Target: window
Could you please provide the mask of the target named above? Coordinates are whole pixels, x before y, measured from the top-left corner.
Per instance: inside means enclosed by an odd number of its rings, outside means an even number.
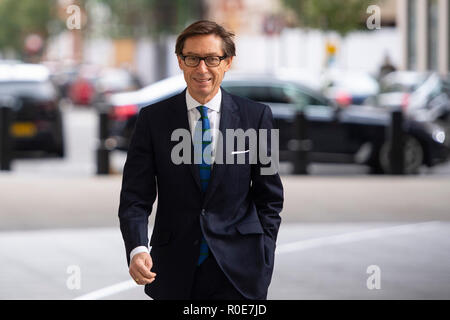
[[[255,101],[267,103],[280,104],[288,104],[293,105],[297,108],[301,109],[309,105],[327,105],[327,103],[318,97],[315,97],[304,91],[294,85],[287,84],[285,85],[260,85],[240,84],[236,82],[232,83],[223,83],[223,87],[228,91],[233,94],[247,98]]]

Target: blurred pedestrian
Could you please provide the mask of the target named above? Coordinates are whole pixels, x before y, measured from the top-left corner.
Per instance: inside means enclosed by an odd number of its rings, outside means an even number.
[[[380,70],[378,76],[378,80],[380,80],[386,75],[389,73],[396,71],[396,70],[395,66],[391,63],[391,60],[388,54],[386,54],[384,58],[383,64],[381,65]]]
[[[266,299],[274,265],[274,254],[283,203],[283,189],[279,174],[261,175],[262,164],[259,160],[252,165],[247,155],[245,164],[235,164],[215,162],[220,146],[227,146],[225,129],[264,129],[271,130],[273,126],[273,116],[268,106],[229,94],[220,85],[225,74],[231,67],[235,51],[233,34],[214,22],[208,21],[199,21],[189,26],[178,36],[175,50],[180,68],[183,72],[187,87],[182,93],[142,109],[139,114],[131,141],[124,170],[119,210],[120,226],[125,245],[130,274],[137,283],[145,286],[145,292],[154,299]],[[170,139],[176,129],[190,130],[194,144],[198,142],[194,136],[197,126],[203,128],[204,134],[200,136],[202,152],[201,163],[176,164],[172,161],[171,152],[176,143]],[[158,199],[154,227],[148,249],[148,218],[157,195]],[[219,131],[222,135],[224,144],[217,144]]]

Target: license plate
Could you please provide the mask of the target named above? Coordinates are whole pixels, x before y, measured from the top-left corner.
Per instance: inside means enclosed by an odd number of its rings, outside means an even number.
[[[31,137],[35,135],[37,130],[35,124],[30,122],[21,122],[17,123],[14,123],[11,127],[11,133],[13,137]]]

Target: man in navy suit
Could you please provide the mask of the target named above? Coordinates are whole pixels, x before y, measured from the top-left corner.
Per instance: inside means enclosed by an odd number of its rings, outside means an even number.
[[[119,211],[120,226],[125,245],[130,274],[137,284],[145,285],[145,292],[154,299],[265,299],[272,276],[277,235],[281,220],[280,214],[283,204],[283,187],[278,173],[264,174],[267,164],[259,160],[251,161],[249,149],[255,149],[255,144],[245,140],[244,150],[226,150],[227,141],[226,130],[272,131],[273,119],[269,106],[229,94],[219,86],[226,72],[230,69],[235,53],[233,34],[214,22],[208,21],[199,21],[187,27],[177,38],[176,50],[179,66],[183,72],[187,87],[182,93],[142,109],[139,114],[131,141],[124,170]],[[200,143],[200,161],[178,163],[173,157],[173,151],[179,142],[173,139],[173,133],[180,128],[192,134],[192,143],[184,155],[194,159],[189,151],[198,150],[196,143]],[[158,199],[154,226],[150,242],[148,240],[148,218],[157,195]],[[258,135],[258,146],[264,136],[267,155],[272,154],[270,136]],[[199,127],[201,132],[199,141],[193,138]],[[234,159],[241,156],[244,161],[228,161]]]

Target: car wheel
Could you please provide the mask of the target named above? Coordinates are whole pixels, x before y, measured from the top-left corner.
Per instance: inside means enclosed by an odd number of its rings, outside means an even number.
[[[404,140],[404,174],[417,174],[421,165],[422,165],[424,157],[424,152],[422,146],[418,140],[414,137],[410,135],[405,135]],[[384,173],[392,173],[389,154],[390,146],[390,142],[385,142],[382,146],[379,153],[379,158],[380,166]]]

